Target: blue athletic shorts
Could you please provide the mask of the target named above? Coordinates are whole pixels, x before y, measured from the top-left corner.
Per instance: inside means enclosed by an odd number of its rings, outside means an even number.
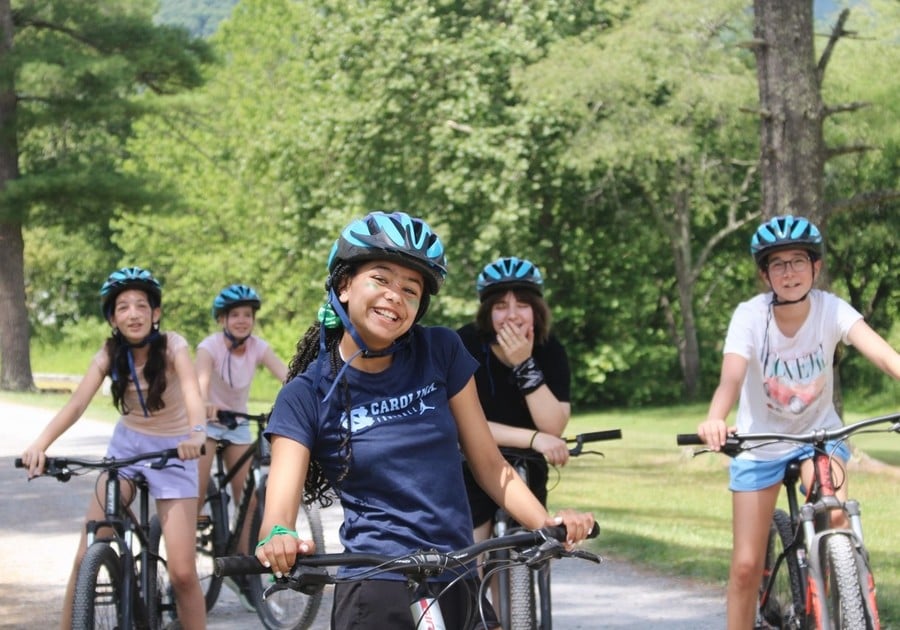
[[[233,444],[243,445],[244,444],[248,445],[253,442],[249,422],[244,421],[234,429],[230,429],[224,425],[214,420],[210,420],[206,427],[207,437],[214,440],[227,440]]]
[[[171,465],[159,471],[150,467],[151,460],[123,468],[120,472],[127,477],[134,477],[139,471],[146,478],[151,496],[157,499],[181,499],[198,497],[198,463],[197,459],[185,461],[177,460],[170,460]],[[116,426],[107,450],[107,457],[126,458],[143,453],[174,448],[190,436],[188,434],[181,436],[157,436],[141,433],[128,428],[120,422]]]
[[[787,465],[796,459],[805,460],[812,458],[814,453],[812,445],[799,445],[797,449],[786,455],[774,460],[753,460],[741,458],[733,458],[730,465],[730,490],[740,492],[761,490],[782,482]],[[836,456],[846,464],[850,457],[850,452],[845,442],[828,442],[826,448],[828,453]]]

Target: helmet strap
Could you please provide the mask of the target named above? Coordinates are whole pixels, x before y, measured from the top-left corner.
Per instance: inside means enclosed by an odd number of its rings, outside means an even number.
[[[775,291],[776,290],[772,289],[772,298],[771,307],[791,305],[803,302],[807,299],[811,290],[806,292],[801,298],[794,300],[782,300]],[[815,261],[813,261],[812,276],[813,274],[812,283],[813,285],[815,282]],[[769,280],[770,288],[771,286],[771,280]],[[768,279],[768,272],[766,272],[767,277]]]
[[[408,334],[396,340],[388,347],[382,350],[374,351],[369,349],[351,322],[349,316],[341,303],[335,290],[331,286],[328,298],[330,305],[341,321],[344,327],[359,348],[353,355],[346,359],[322,401],[327,402],[348,366],[358,357],[367,358],[375,358],[388,356],[396,352],[408,342]],[[320,337],[319,360],[321,361],[325,355],[325,325],[320,322]]]

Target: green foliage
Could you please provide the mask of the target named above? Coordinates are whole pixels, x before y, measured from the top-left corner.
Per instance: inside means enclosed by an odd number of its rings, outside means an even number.
[[[6,182],[0,197],[0,218],[44,226],[59,225],[75,232],[85,225],[84,238],[98,239],[93,246],[108,253],[113,252],[108,243],[108,220],[115,206],[153,206],[168,198],[167,192],[154,189],[141,177],[123,172],[124,141],[131,133],[134,119],[160,106],[153,94],[167,94],[195,87],[202,81],[197,67],[210,59],[208,47],[189,39],[182,29],[152,26],[145,3],[72,1],[22,4],[13,12],[16,31],[14,54],[4,57],[0,71],[12,81],[18,96],[16,127],[19,177]]]
[[[30,106],[23,164],[31,171],[53,162],[58,183],[15,183],[6,193],[24,198],[47,191],[29,212],[42,225],[83,226],[88,210],[98,226],[88,233],[29,230],[29,292],[36,326],[54,326],[94,312],[93,293],[113,263],[150,267],[164,282],[164,324],[195,343],[215,328],[208,307],[219,288],[233,282],[251,283],[263,296],[259,330],[287,360],[322,300],[326,256],[339,229],[351,218],[376,209],[401,209],[426,217],[446,242],[451,274],[424,323],[459,326],[476,312],[474,280],[484,263],[500,255],[527,255],[543,269],[556,330],[572,357],[574,402],[582,408],[680,400],[683,392],[680,349],[692,314],[699,348],[701,391],[710,391],[717,379],[723,337],[733,307],[758,289],[745,241],[753,225],[728,227],[757,211],[757,182],[745,179],[758,151],[756,118],[739,110],[757,102],[752,55],[738,44],[750,35],[745,1],[667,3],[652,1],[431,2],[243,0],[208,40],[221,63],[204,67],[206,84],[189,95],[161,100],[122,88],[129,110],[80,110],[71,119],[97,123],[63,131],[39,124],[41,109]],[[840,156],[829,167],[828,197],[837,201],[858,191],[897,185],[897,87],[885,80],[897,51],[881,47],[891,23],[877,23],[877,38],[842,41],[832,59],[825,86],[830,100],[858,94],[879,105],[853,114],[838,114],[827,128],[830,142],[879,138],[878,153]],[[896,320],[896,206],[885,203],[873,211],[832,218],[829,261],[838,291],[854,300],[880,331]],[[129,76],[133,55],[102,64],[76,49],[75,67],[103,67],[106,79],[76,81],[50,62],[22,66],[31,86],[88,84],[95,98],[114,77]],[[845,365],[846,378],[874,389],[882,384],[855,370],[853,354]],[[71,176],[65,202],[53,197],[71,173],[91,173],[84,183]],[[180,8],[208,13],[204,7],[182,3]],[[880,59],[870,73],[865,58]],[[91,246],[97,255],[75,255]],[[853,23],[868,34],[871,24]]]

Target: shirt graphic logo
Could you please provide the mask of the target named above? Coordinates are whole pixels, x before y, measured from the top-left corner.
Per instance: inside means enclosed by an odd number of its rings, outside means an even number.
[[[438,389],[434,382],[422,388],[403,394],[373,401],[351,409],[349,416],[351,433],[363,430],[374,425],[400,420],[416,415],[421,416],[427,412],[435,410],[436,406],[426,404],[426,398]],[[345,430],[348,425],[347,415],[345,411],[341,418],[341,425]]]

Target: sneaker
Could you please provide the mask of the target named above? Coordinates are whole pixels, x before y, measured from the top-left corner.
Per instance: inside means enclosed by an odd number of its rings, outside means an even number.
[[[229,576],[224,578],[223,582],[229,589],[233,591],[238,598],[241,605],[249,612],[254,612],[256,611],[250,591],[248,580],[245,576]]]

